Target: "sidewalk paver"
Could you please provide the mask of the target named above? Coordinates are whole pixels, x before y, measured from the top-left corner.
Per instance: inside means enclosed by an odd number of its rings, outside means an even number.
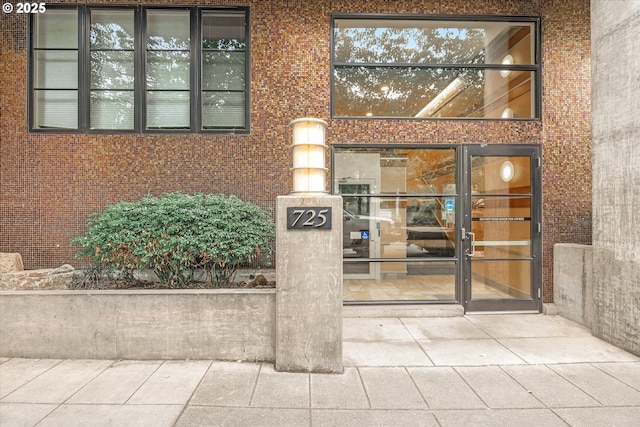
[[[478,409],[487,407],[478,396],[452,367],[411,367],[406,368],[431,409]]]
[[[251,403],[251,407],[286,408],[310,408],[310,401],[309,374],[300,374],[285,372],[276,372],[272,364],[264,364],[260,372]]]
[[[261,365],[257,363],[213,362],[191,399],[189,404],[198,405],[235,406],[249,406],[256,384]]]
[[[310,378],[311,384],[311,407],[316,408],[353,409],[365,409],[370,407],[358,370],[356,368],[346,367],[343,374],[338,375],[328,374],[311,374]]]
[[[78,404],[70,405],[64,404],[57,408],[40,423],[37,427],[103,427],[129,426],[142,427],[170,427],[174,425],[182,410],[182,405],[94,405]]]
[[[305,409],[263,408],[218,407],[201,406],[188,406],[175,425],[177,427],[213,426],[220,427],[265,427],[306,426],[310,426],[310,411]]]
[[[499,339],[498,342],[515,354],[530,364],[598,362],[608,361],[613,362],[626,362],[638,360],[638,358],[617,347],[590,336],[579,336],[577,337],[548,337],[513,339]]]
[[[312,426],[325,427],[387,427],[391,426],[418,427],[438,427],[439,425],[432,414],[426,411],[410,410],[387,410],[373,409],[368,411],[358,410],[316,410],[312,411]]]
[[[0,366],[0,399],[32,380],[61,362],[63,360],[53,359],[23,359],[17,358],[15,359],[6,359]]]
[[[629,406],[633,405],[640,406],[640,392],[609,375],[591,364],[560,364],[549,367],[605,406]]]
[[[427,407],[425,402],[405,368],[401,367],[387,367],[385,368],[359,368],[360,375],[362,380],[372,408],[383,409],[426,409]]]
[[[125,404],[141,386],[160,366],[162,362],[136,361],[122,361],[114,364],[107,368],[98,376],[70,398],[66,403],[101,404]]]
[[[127,402],[129,404],[167,405],[174,404],[186,404],[192,395],[212,361],[165,361],[151,376],[133,395]]]
[[[581,390],[573,384],[565,379],[556,372],[543,365],[527,365],[523,366],[503,366],[502,369],[516,381],[526,390],[548,407],[552,408],[567,407],[577,407],[600,406],[600,403]]]
[[[65,401],[81,388],[92,380],[114,362],[107,360],[65,360],[43,373],[8,395],[1,400],[3,402],[26,403],[61,403]]]
[[[492,339],[460,339],[456,340],[435,340],[429,342],[421,341],[419,343],[436,366],[477,366],[511,364],[524,364],[525,361],[496,341]]]
[[[546,409],[501,409],[499,410],[469,410],[435,411],[434,414],[441,427],[447,427],[452,426],[456,427],[473,426],[497,426],[538,427],[542,426],[547,427],[567,427],[566,423],[550,410]]]
[[[478,395],[487,406],[495,409],[499,408],[503,409],[512,408],[534,408],[543,407],[543,404],[533,396],[519,384],[508,375],[498,366],[484,366],[480,367],[461,367],[455,368],[460,374],[465,381]]]

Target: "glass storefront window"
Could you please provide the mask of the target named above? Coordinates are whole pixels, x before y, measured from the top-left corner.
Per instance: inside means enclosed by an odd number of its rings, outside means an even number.
[[[352,148],[336,147],[333,153],[333,193],[343,195],[343,244],[345,300],[455,300],[455,207],[457,203],[456,184],[456,148]]]

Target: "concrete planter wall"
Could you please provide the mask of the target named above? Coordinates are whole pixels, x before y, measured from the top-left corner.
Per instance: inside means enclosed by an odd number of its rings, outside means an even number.
[[[73,291],[0,291],[0,357],[53,358],[136,359],[203,359],[261,361],[275,361],[275,289],[222,289],[218,290],[159,290]]]

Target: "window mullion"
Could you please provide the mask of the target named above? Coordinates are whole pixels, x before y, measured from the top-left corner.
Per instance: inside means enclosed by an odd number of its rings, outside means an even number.
[[[200,33],[201,23],[201,11],[194,7],[190,9],[191,17],[191,41],[190,46],[191,50],[190,91],[190,103],[191,109],[190,119],[191,132],[200,132],[201,114],[200,92],[201,82],[200,84],[201,68],[200,41],[201,37]]]
[[[91,70],[90,63],[90,42],[89,38],[90,24],[90,9],[85,5],[78,8],[78,65],[78,130],[83,133],[89,131],[90,110],[89,112],[90,82],[90,75]]]

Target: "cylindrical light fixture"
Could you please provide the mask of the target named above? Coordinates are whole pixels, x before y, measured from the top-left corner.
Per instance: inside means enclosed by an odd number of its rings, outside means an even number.
[[[325,184],[326,173],[328,170],[325,166],[325,155],[327,148],[325,141],[325,136],[328,125],[325,121],[314,118],[300,118],[291,122],[293,141],[291,148],[293,152],[293,165],[292,169],[293,175],[293,193],[326,193]]]

